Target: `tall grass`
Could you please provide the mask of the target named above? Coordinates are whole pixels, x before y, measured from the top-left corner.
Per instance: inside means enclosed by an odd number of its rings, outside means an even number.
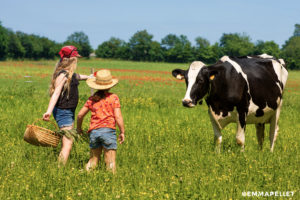
[[[214,151],[213,132],[208,116],[206,105],[198,106],[193,109],[182,108],[181,100],[185,92],[185,86],[183,82],[171,81],[171,74],[153,74],[145,72],[113,71],[114,76],[126,76],[161,77],[166,82],[133,80],[124,79],[111,91],[118,94],[121,100],[123,117],[125,121],[126,133],[126,139],[124,144],[118,146],[117,157],[117,174],[113,175],[106,171],[103,161],[96,170],[89,173],[84,171],[84,165],[89,159],[89,148],[87,144],[79,143],[74,145],[68,164],[65,168],[57,168],[57,158],[60,148],[54,149],[33,146],[24,142],[23,137],[26,125],[41,117],[47,108],[49,100],[47,92],[50,76],[44,76],[40,74],[51,74],[55,61],[31,62],[0,62],[0,69],[0,136],[0,199],[243,199],[242,191],[262,191],[266,192],[277,191],[295,191],[293,199],[299,199],[300,165],[299,159],[300,145],[299,133],[300,127],[300,88],[298,84],[300,80],[300,72],[290,72],[288,83],[284,96],[284,101],[279,123],[280,129],[273,154],[269,152],[268,131],[262,151],[258,150],[254,125],[247,126],[245,152],[241,153],[235,142],[235,125],[231,124],[223,130],[222,153],[217,155]],[[187,68],[188,64],[147,63],[103,60],[80,61],[78,71],[89,75],[90,67],[99,68],[170,71],[177,67]],[[80,85],[80,99],[77,112],[90,95],[90,89],[82,81]],[[84,122],[84,129],[88,128],[89,123],[88,116]],[[44,122],[40,122],[42,126],[49,126]],[[26,79],[25,75],[33,76]]]

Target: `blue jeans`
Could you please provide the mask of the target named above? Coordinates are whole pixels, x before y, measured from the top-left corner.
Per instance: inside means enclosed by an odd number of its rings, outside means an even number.
[[[75,114],[75,110],[76,108],[67,109],[63,109],[55,107],[54,107],[53,111],[53,115],[60,129],[61,128],[71,126],[72,126],[73,122],[74,122]]]
[[[116,130],[115,129],[107,128],[99,128],[91,131],[89,135],[90,139],[90,147],[91,149],[95,149],[101,147],[103,147],[108,150],[116,150],[117,148]]]

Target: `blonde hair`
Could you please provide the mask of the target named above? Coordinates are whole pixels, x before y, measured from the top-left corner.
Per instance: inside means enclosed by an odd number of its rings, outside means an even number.
[[[65,70],[68,72],[67,80],[64,85],[63,90],[63,92],[68,91],[68,95],[70,90],[70,85],[72,78],[72,77],[77,66],[77,57],[72,57],[70,58],[64,58],[59,61],[56,65],[54,71],[49,89],[49,93],[50,97],[53,95],[55,88],[55,82],[58,75],[60,71]]]

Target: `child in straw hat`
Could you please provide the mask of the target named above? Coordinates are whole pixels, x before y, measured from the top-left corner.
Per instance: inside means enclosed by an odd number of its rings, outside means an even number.
[[[82,131],[82,122],[86,114],[91,110],[91,117],[89,129],[88,131],[90,139],[91,156],[86,166],[86,171],[96,167],[100,159],[103,149],[104,153],[104,158],[106,165],[107,169],[112,171],[114,173],[116,169],[116,151],[117,147],[116,132],[116,123],[120,129],[119,140],[120,144],[124,143],[125,136],[125,132],[122,114],[121,115],[120,103],[119,99],[117,95],[109,92],[109,89],[116,85],[118,83],[118,79],[112,78],[111,74],[109,70],[103,69],[95,72],[95,77],[87,79],[86,83],[90,87],[97,90],[86,102],[85,104],[79,112],[77,118],[77,130],[80,134]]]
[[[77,57],[81,57],[78,53],[76,47],[72,46],[63,46],[59,53],[61,60],[56,64],[55,69],[53,74],[49,91],[51,97],[49,103],[47,111],[43,115],[43,119],[48,122],[52,113],[58,125],[61,130],[70,130],[73,128],[74,120],[74,115],[78,102],[78,86],[80,80],[85,80],[89,77],[86,75],[82,75],[74,73],[77,66]],[[59,162],[62,164],[66,164],[72,147],[73,141],[65,136],[63,136],[62,141],[62,147],[61,151],[59,155]]]

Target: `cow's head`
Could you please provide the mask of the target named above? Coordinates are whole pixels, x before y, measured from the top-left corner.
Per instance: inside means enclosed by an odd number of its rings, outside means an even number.
[[[202,99],[208,91],[209,85],[209,78],[208,69],[209,68],[205,67],[205,64],[199,61],[194,61],[190,66],[188,70],[186,70],[176,69],[172,71],[172,75],[176,78],[181,80],[185,79],[187,90],[186,88],[186,92],[185,96],[182,101],[183,105],[187,107],[194,107],[200,99],[200,103],[202,103]]]

